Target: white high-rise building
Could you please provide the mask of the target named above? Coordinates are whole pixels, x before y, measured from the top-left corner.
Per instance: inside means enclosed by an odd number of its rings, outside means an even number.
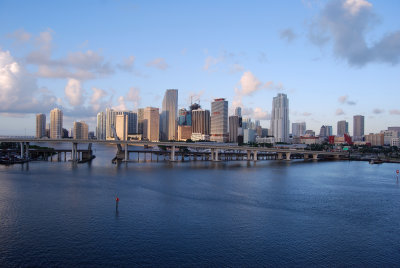
[[[109,108],[107,108],[106,111],[106,140],[115,138],[113,132],[112,127],[115,127],[115,116],[116,114],[114,110]]]
[[[292,136],[295,137],[300,137],[305,135],[306,129],[306,124],[305,122],[301,122],[299,123],[292,123]]]
[[[46,118],[45,114],[37,114],[36,117],[36,138],[41,138],[46,136]]]
[[[106,114],[103,112],[99,112],[97,115],[97,119],[96,134],[96,138],[99,140],[105,140],[106,138]]]
[[[53,139],[61,139],[63,136],[63,129],[62,131],[63,123],[63,113],[60,109],[56,108],[50,111],[50,138]]]
[[[178,105],[178,89],[169,89],[166,90],[162,104],[162,110],[160,119],[161,131],[161,140],[177,140],[177,127]]]
[[[273,98],[271,118],[271,132],[275,139],[275,142],[289,142],[289,101],[286,94],[280,93],[275,97]]]
[[[117,115],[116,114],[115,123],[116,133],[119,140],[127,140],[128,130],[128,114],[126,113],[122,113]]]
[[[76,139],[88,139],[88,126],[85,122],[81,121],[82,122],[74,122],[73,134],[73,138]]]
[[[212,141],[223,142],[227,142],[228,138],[229,138],[228,133],[228,101],[227,101],[223,98],[218,98],[220,99],[215,99],[211,104],[211,133],[210,140]]]

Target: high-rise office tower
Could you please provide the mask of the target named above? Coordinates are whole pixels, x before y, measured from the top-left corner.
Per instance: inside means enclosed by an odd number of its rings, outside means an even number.
[[[214,100],[211,104],[211,132],[210,139],[211,141],[222,142],[227,142],[229,137],[228,134],[228,101],[227,101],[223,98],[219,98]]]
[[[286,94],[280,93],[275,97],[273,98],[271,118],[271,132],[274,137],[276,142],[288,142],[289,138],[289,101]]]
[[[138,134],[142,134],[143,136],[143,131],[144,127],[143,123],[144,117],[144,108],[139,108],[138,111],[138,120],[137,118],[138,122]]]
[[[161,140],[177,140],[177,123],[178,101],[178,89],[169,89],[166,90],[162,104],[162,110],[160,120],[161,124]]]
[[[239,120],[239,116],[235,115],[233,116],[229,116],[229,142],[238,142],[238,138]]]
[[[37,114],[36,117],[36,138],[41,138],[46,136],[46,118],[45,114]]]
[[[63,135],[62,129],[63,125],[63,113],[60,109],[56,108],[50,111],[50,138],[53,139],[61,139]]]
[[[203,135],[210,135],[210,111],[208,110],[198,109],[196,110],[192,110],[192,116],[191,114],[192,120],[192,133],[199,133]]]
[[[185,126],[191,126],[191,111],[184,108],[180,108],[182,109],[179,109],[178,118],[178,125]]]
[[[292,123],[292,136],[295,137],[300,137],[305,135],[306,129],[306,124],[305,122],[301,122],[299,123]]]
[[[242,111],[241,107],[236,107],[235,110],[235,116],[241,117],[242,116],[241,111]]]
[[[74,122],[73,134],[73,138],[76,139],[88,139],[88,126],[85,122],[81,121],[82,122]]]
[[[320,132],[319,136],[322,137],[328,137],[333,135],[332,126],[325,125],[321,126],[320,131]]]
[[[344,134],[348,134],[348,122],[344,120],[340,121],[338,121],[337,124],[337,136],[344,136]]]
[[[133,112],[134,111],[129,111],[128,114],[128,134],[136,134],[138,133],[137,126],[138,125],[137,122],[137,113]]]
[[[159,110],[158,108],[150,107],[146,107],[144,110],[144,118],[143,123],[144,125],[143,129],[143,133],[144,139],[146,139],[150,141],[159,141],[159,131],[160,119]]]
[[[355,115],[353,118],[353,141],[361,141],[364,135],[364,116],[360,115]]]
[[[109,108],[107,108],[106,111],[106,139],[112,139],[114,138],[114,134],[112,128],[113,127],[115,127],[115,115],[116,115],[114,110]]]
[[[115,127],[117,136],[119,139],[120,140],[127,140],[129,120],[129,116],[128,113],[120,113],[115,116]]]
[[[106,138],[106,114],[103,112],[99,112],[97,115],[96,135],[96,138],[99,140],[105,140]]]

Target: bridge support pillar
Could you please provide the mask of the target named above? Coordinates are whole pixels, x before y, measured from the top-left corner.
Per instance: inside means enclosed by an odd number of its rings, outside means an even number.
[[[258,159],[257,153],[259,153],[257,151],[253,151],[253,160],[255,163]]]
[[[25,145],[25,158],[28,159],[29,159],[29,142],[26,142]]]
[[[251,159],[251,151],[249,150],[247,150],[247,161],[250,161]]]
[[[339,160],[340,159],[340,155],[335,155],[334,158],[335,160]]]
[[[286,159],[284,160],[290,161],[291,159],[291,153],[289,152],[290,153],[286,153]]]
[[[211,161],[214,161],[214,157],[215,149],[211,149]]]
[[[73,145],[72,147],[71,158],[73,162],[78,161],[77,159],[78,153],[78,144],[76,143],[71,144]]]
[[[214,149],[214,160],[212,161],[220,161],[219,158],[219,149]]]
[[[172,146],[171,148],[170,161],[175,161],[175,146]]]
[[[313,154],[313,160],[317,160],[318,158],[318,154]]]
[[[21,159],[24,158],[24,151],[25,143],[24,142],[20,142],[20,148],[21,152],[20,153],[20,157]]]
[[[129,159],[128,144],[125,144],[125,148],[123,149],[125,149],[124,153],[125,153],[124,157],[124,161],[128,161]]]
[[[278,160],[282,160],[283,158],[283,157],[282,153],[278,153],[277,156]]]
[[[306,160],[310,157],[309,156],[308,154],[304,154],[303,156],[304,160]]]

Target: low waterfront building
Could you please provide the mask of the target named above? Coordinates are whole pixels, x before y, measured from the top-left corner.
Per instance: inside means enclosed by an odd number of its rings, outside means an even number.
[[[375,133],[371,133],[367,135],[365,135],[365,139],[366,143],[370,144],[372,146],[383,146],[384,144],[384,135],[383,133],[373,134]]]
[[[178,125],[178,140],[181,141],[185,141],[189,139],[191,139],[192,133],[192,127],[188,125]]]

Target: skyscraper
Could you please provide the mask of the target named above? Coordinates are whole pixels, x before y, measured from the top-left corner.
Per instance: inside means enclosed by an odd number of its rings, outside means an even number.
[[[271,132],[274,137],[276,142],[288,142],[289,138],[289,101],[286,94],[280,93],[275,97],[273,98],[271,118]]]
[[[332,126],[324,125],[322,127],[321,125],[319,136],[322,137],[327,137],[332,136],[333,132],[332,131]]]
[[[355,115],[353,118],[353,141],[361,141],[364,135],[364,116],[360,115]]]
[[[344,134],[348,134],[348,122],[344,120],[340,121],[338,121],[337,124],[337,136],[344,136]]]
[[[85,122],[81,121],[82,122],[74,122],[73,134],[73,138],[76,139],[88,139],[88,126]]]
[[[139,108],[138,111],[138,120],[137,118],[138,122],[138,134],[142,134],[143,136],[144,124],[144,110],[143,108]]]
[[[168,89],[165,93],[162,105],[162,110],[160,119],[161,121],[161,140],[177,140],[177,124],[178,100],[178,89]]]
[[[137,125],[138,118],[137,113],[133,112],[134,111],[129,111],[128,114],[128,134],[137,134],[138,132]]]
[[[215,99],[211,104],[211,133],[210,140],[213,141],[222,142],[226,142],[228,139],[228,101],[227,101],[223,98],[218,98],[220,99]]]
[[[235,115],[233,116],[229,116],[229,142],[238,142],[238,138],[239,120],[239,116]]]
[[[60,109],[56,108],[50,111],[50,138],[53,139],[61,139],[63,135],[62,126],[63,128],[63,113]]]
[[[129,116],[128,113],[122,113],[115,116],[115,127],[117,136],[119,139],[120,140],[127,140],[129,120],[128,119]]]
[[[241,117],[242,116],[241,111],[242,111],[241,107],[236,107],[235,110],[235,116]]]
[[[192,133],[198,133],[204,135],[210,135],[210,111],[208,110],[199,109],[195,110],[192,110]]]
[[[144,123],[143,131],[143,135],[144,139],[146,139],[150,141],[159,141],[159,131],[160,119],[159,110],[158,108],[150,107],[146,107],[144,110],[144,116],[143,125]]]
[[[46,136],[46,118],[45,114],[37,114],[36,117],[36,138],[41,138]]]
[[[97,119],[96,134],[96,138],[99,140],[105,140],[106,138],[106,114],[103,112],[99,112],[97,115]]]
[[[115,112],[113,109],[107,108],[106,111],[106,138],[107,140],[115,138],[113,132],[112,127],[115,127]]]
[[[299,123],[292,123],[292,136],[295,137],[300,137],[305,135],[306,129],[306,124],[305,122],[301,122]]]

